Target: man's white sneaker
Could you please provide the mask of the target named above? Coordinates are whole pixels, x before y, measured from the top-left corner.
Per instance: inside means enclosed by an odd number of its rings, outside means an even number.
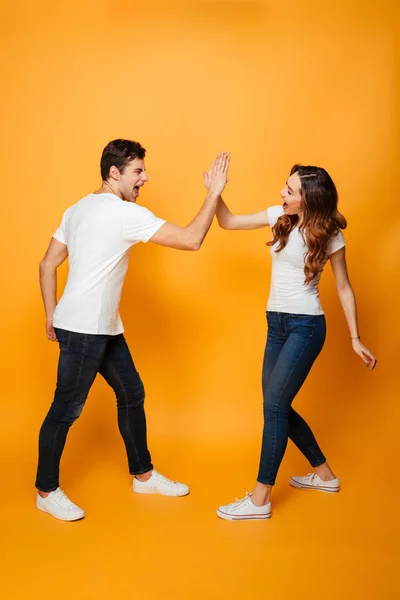
[[[224,506],[220,506],[217,510],[217,515],[221,518],[227,520],[259,520],[271,518],[271,502],[263,506],[256,506],[251,499],[251,494],[246,493],[246,496],[240,500],[238,499],[233,503]]]
[[[327,481],[322,480],[316,473],[311,473],[304,476],[295,476],[291,477],[290,481],[290,485],[296,488],[306,489],[317,490],[330,493],[334,493],[339,491],[340,487],[340,483],[337,477],[333,480]]]
[[[65,493],[58,487],[55,491],[50,492],[48,496],[44,498],[37,494],[36,502],[36,506],[38,510],[45,512],[60,520],[67,521],[73,521],[82,519],[85,515],[83,510],[69,500]]]
[[[168,479],[155,470],[153,470],[150,478],[146,481],[142,482],[135,478],[133,481],[133,491],[137,493],[148,494],[158,494],[166,496],[185,496],[190,493],[190,489],[187,485],[177,482]]]

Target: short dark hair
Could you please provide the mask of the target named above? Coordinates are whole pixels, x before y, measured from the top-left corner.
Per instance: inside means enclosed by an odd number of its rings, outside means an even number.
[[[123,139],[117,139],[109,142],[104,149],[101,158],[100,165],[102,181],[108,179],[110,168],[113,166],[117,167],[121,172],[123,172],[128,163],[135,159],[135,158],[144,159],[146,152],[139,142]]]

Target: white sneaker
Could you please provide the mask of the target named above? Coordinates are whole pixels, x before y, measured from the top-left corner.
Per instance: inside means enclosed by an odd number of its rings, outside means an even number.
[[[315,473],[311,473],[304,476],[295,476],[291,477],[290,481],[290,485],[296,488],[307,489],[312,489],[332,493],[338,492],[340,489],[340,483],[337,477],[332,480],[328,481],[323,480]]]
[[[150,478],[146,481],[142,482],[135,478],[133,481],[133,491],[137,493],[148,494],[158,494],[166,496],[185,496],[190,493],[190,489],[187,485],[177,482],[168,479],[155,470],[153,470]]]
[[[49,493],[49,495],[45,498],[41,497],[40,494],[37,494],[36,502],[36,506],[38,510],[45,512],[60,520],[67,521],[73,521],[83,519],[85,515],[83,510],[69,500],[65,493],[59,488],[54,491]]]
[[[256,506],[251,499],[251,494],[246,493],[246,496],[240,500],[238,499],[233,503],[224,506],[220,506],[217,510],[217,515],[221,518],[227,520],[259,520],[271,518],[271,502],[263,506]]]

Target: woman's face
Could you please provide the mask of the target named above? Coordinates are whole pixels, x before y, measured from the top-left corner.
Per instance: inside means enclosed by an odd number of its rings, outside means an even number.
[[[288,215],[294,215],[296,214],[301,215],[303,211],[303,199],[301,193],[301,182],[299,177],[297,173],[293,173],[289,178],[286,183],[286,185],[280,192],[283,204],[284,213]]]

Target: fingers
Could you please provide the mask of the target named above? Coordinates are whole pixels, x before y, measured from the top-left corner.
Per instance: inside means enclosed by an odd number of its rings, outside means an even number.
[[[53,327],[51,326],[47,326],[46,329],[47,337],[49,341],[53,341],[53,342],[57,341],[56,333],[55,332]]]
[[[215,175],[219,174],[222,170],[224,162],[224,153],[222,152],[220,152],[217,157],[216,162],[215,160],[214,173]]]
[[[218,154],[217,157],[213,163],[211,168],[211,172],[210,177],[214,177],[216,173],[217,173],[220,156],[220,154]]]
[[[217,157],[212,166],[209,172],[211,176],[215,176],[218,174],[227,172],[230,160],[230,153],[226,152],[220,152]]]
[[[220,196],[226,185],[227,181],[227,174],[230,161],[230,152],[220,152],[211,166],[208,175],[204,174],[204,183],[208,190]]]
[[[226,152],[222,152],[224,153],[221,153],[221,168],[222,172],[226,172],[228,168],[230,160],[230,153]]]
[[[362,357],[364,361],[369,369],[369,370],[373,370],[375,368],[377,361],[375,357],[368,351],[362,350]]]
[[[215,175],[218,171],[218,166],[220,158],[220,154],[222,153],[219,153],[214,161],[211,166],[208,173],[210,179],[211,178],[215,176]]]
[[[220,152],[214,161],[211,165],[207,173],[205,171],[203,174],[204,184],[207,189],[209,188],[212,179],[220,175],[226,176],[228,172],[229,165],[231,158],[229,152]],[[226,183],[230,180],[226,179]]]
[[[222,161],[221,166],[221,172],[225,174],[226,174],[229,163],[228,160],[228,153],[223,153]]]

